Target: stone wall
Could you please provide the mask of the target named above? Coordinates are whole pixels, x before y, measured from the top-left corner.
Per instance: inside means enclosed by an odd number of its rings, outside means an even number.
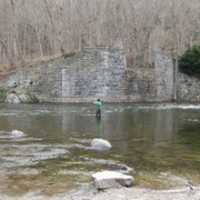
[[[179,73],[178,76],[177,93],[177,100],[180,102],[200,102],[200,79],[198,78],[193,77],[186,75],[182,73]]]
[[[156,85],[155,83],[156,89],[156,96],[158,101],[172,101],[174,98],[174,86],[175,88],[174,81],[174,68],[172,59],[171,59],[167,56],[163,54],[162,53],[160,50],[156,50],[154,54],[155,62],[155,75]]]
[[[181,74],[177,76],[178,84],[174,84],[175,77],[173,61],[159,50],[155,50],[154,61],[154,65],[143,67],[135,66],[127,70],[125,53],[120,49],[99,48],[91,49],[85,49],[81,52],[69,57],[58,58],[44,63],[35,64],[35,65],[20,69],[16,72],[12,74],[4,80],[0,82],[0,86],[9,90],[24,93],[24,91],[32,94],[38,97],[40,101],[49,102],[85,102],[92,101],[97,98],[100,98],[108,102],[157,102],[172,101],[176,96],[175,92],[177,91],[177,101],[199,101],[200,91],[200,82],[196,79],[191,78]]]
[[[62,98],[78,98],[99,97],[103,98],[110,97],[116,97],[124,94],[125,87],[124,83],[125,61],[124,57],[123,52],[118,51],[114,50],[104,50],[88,49],[83,52],[81,56],[74,61],[76,62],[71,62],[67,61],[65,66],[61,69],[61,81],[62,89],[61,87],[62,95],[61,93]]]

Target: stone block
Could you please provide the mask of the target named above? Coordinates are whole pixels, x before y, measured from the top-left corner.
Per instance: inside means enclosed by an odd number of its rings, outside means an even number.
[[[101,171],[103,172],[99,172],[92,175],[94,182],[95,187],[99,190],[101,190],[113,188],[124,186],[125,187],[130,187],[132,186],[134,182],[134,178],[132,176],[121,174],[123,173],[112,171]]]

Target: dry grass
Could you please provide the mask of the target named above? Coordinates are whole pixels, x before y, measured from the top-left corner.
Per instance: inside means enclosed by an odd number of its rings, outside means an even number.
[[[79,52],[70,52],[63,54],[61,54],[61,53],[49,56],[45,56],[39,57],[32,59],[27,59],[22,61],[24,62],[16,63],[14,67],[13,65],[12,67],[8,64],[0,64],[0,80],[1,80],[8,76],[10,73],[19,68],[27,68],[36,65],[42,64],[46,62],[47,62],[60,58],[64,57],[65,58],[73,56]]]

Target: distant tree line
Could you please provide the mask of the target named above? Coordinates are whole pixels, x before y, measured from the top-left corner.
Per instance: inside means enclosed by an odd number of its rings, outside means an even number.
[[[85,47],[96,47],[100,46],[115,47],[122,47],[126,52],[128,66],[143,65],[152,64],[154,51],[157,48],[164,50],[174,58],[176,58],[189,48],[200,41],[200,0],[170,0],[166,1],[162,0],[0,0],[0,66],[12,66],[37,59],[79,51]]]

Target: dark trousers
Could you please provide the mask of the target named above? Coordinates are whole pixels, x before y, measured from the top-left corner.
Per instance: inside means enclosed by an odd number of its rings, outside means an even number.
[[[98,109],[96,112],[96,118],[101,118],[101,109]]]

